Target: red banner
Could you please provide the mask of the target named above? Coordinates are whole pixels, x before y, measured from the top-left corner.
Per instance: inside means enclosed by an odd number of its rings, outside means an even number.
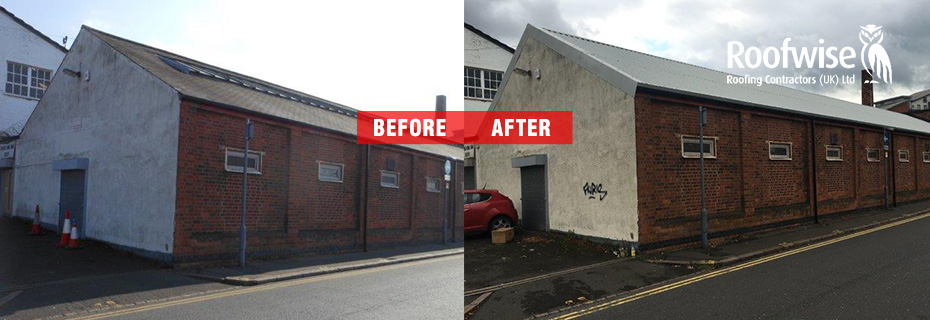
[[[357,144],[572,144],[572,111],[449,111],[445,112],[425,111],[395,111],[369,112],[359,111],[357,117]]]

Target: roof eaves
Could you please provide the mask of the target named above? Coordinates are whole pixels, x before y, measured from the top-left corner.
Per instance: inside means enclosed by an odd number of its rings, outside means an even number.
[[[0,6],[0,11],[8,15],[12,19],[19,24],[31,32],[35,34],[50,44],[64,53],[67,53],[68,50],[62,45],[56,42],[27,23],[23,20],[19,18],[9,11],[4,8],[5,7]]]

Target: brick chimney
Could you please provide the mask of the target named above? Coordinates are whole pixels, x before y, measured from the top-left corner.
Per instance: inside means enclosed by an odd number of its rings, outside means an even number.
[[[862,78],[861,90],[862,104],[868,106],[874,106],[873,86],[872,81],[873,79],[870,73],[864,68],[861,72],[861,80]]]

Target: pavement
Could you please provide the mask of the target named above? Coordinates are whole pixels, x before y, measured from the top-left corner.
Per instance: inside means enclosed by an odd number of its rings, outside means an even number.
[[[721,244],[708,250],[698,248],[648,254],[634,259],[615,259],[594,264],[590,267],[568,272],[555,272],[529,277],[528,281],[515,281],[507,277],[508,284],[466,291],[465,304],[474,303],[481,293],[492,292],[465,317],[469,319],[520,319],[555,313],[631,294],[680,279],[684,279],[741,262],[777,254],[829,240],[920,216],[930,208],[930,200],[898,206],[892,210],[873,210],[837,215],[821,220],[819,224],[812,224],[758,233],[750,236],[737,238],[732,242]],[[471,279],[466,261],[466,289]],[[470,258],[469,245],[466,241],[466,260]],[[558,259],[571,259],[570,255],[562,255]],[[625,315],[607,317],[616,318],[629,316]]]
[[[333,273],[388,265],[442,257],[453,255],[463,255],[463,248],[440,245],[428,245],[412,247],[333,255],[325,255],[282,260],[248,262],[245,268],[233,267],[222,267],[186,269],[180,272],[190,276],[229,284],[249,286]]]
[[[457,303],[463,292],[463,255],[454,255],[445,257],[352,271],[249,287],[240,287],[235,290],[115,311],[100,315],[119,319],[279,319],[455,319],[462,315],[462,306]]]
[[[728,267],[705,272],[633,294],[577,308],[553,315],[557,319],[622,319],[627,318],[648,319],[930,319],[930,302],[927,298],[930,285],[930,273],[926,270],[930,262],[930,232],[930,219],[926,214],[917,219],[885,225],[878,230],[873,229]]]
[[[796,227],[759,233],[755,235],[737,238],[732,242],[717,245],[708,249],[694,248],[665,252],[649,253],[642,257],[649,262],[695,266],[710,265],[723,266],[818,242],[903,219],[930,210],[930,200],[901,205],[890,210],[874,209],[823,217],[818,224],[808,224]]]
[[[506,244],[492,244],[489,234],[473,234],[466,237],[465,244],[465,290],[469,291],[490,286],[546,274],[557,271],[599,263],[618,258],[612,251],[616,249],[606,245],[595,244],[577,239],[568,235],[530,230],[518,229],[515,232],[514,241]]]

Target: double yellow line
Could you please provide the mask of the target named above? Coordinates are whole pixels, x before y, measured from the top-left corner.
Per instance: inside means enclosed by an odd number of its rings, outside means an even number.
[[[780,253],[741,264],[717,270],[658,287],[620,298],[601,304],[569,313],[553,318],[562,320],[573,319],[618,306],[650,296],[654,295],[725,274],[740,270],[799,253],[829,245],[846,240],[907,223],[928,217],[930,217],[930,214],[922,213],[921,215],[901,220],[874,228],[854,233],[844,236],[822,242]]]
[[[216,293],[158,303],[144,305],[76,318],[71,318],[83,320],[101,319],[175,306],[206,301],[245,294],[265,291],[295,286],[305,284],[372,273],[408,267],[457,259],[461,259],[461,255],[456,255],[444,257],[417,261],[368,269],[357,270],[314,277],[281,282]]]

